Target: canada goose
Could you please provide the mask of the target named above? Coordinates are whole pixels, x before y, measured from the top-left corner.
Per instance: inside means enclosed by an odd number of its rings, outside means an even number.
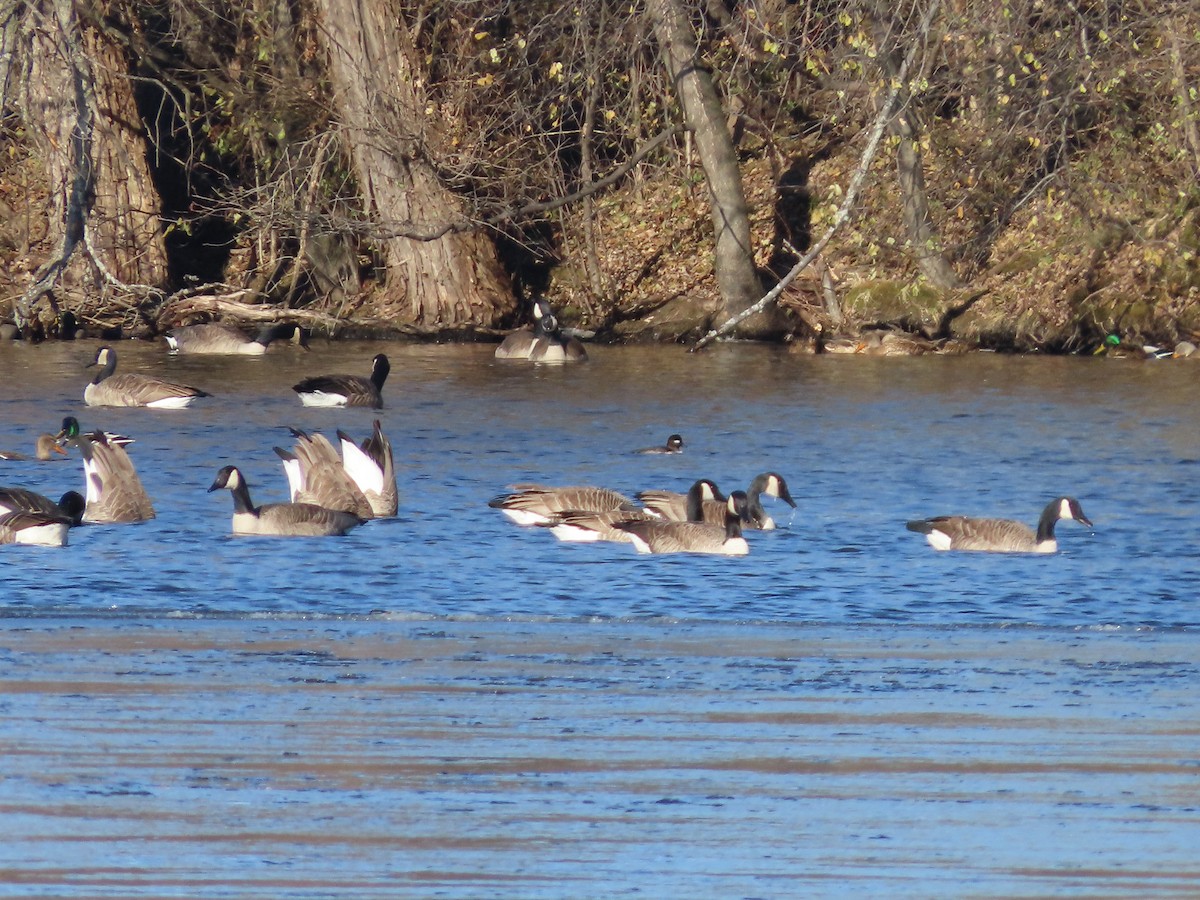
[[[311,503],[276,503],[255,507],[250,498],[247,484],[240,470],[233,466],[224,466],[218,473],[208,493],[224,488],[229,490],[233,496],[234,512],[232,519],[232,533],[237,535],[302,536],[322,536],[343,535],[366,520],[358,516],[344,511],[332,510]]]
[[[1046,553],[1056,553],[1057,543],[1054,532],[1056,522],[1060,519],[1073,519],[1089,527],[1093,524],[1084,514],[1078,500],[1064,496],[1055,499],[1048,504],[1041,515],[1036,533],[1023,523],[1006,519],[945,516],[907,522],[908,529],[925,535],[929,544],[938,550]]]
[[[684,522],[691,520],[700,521],[689,517],[689,501],[692,491],[701,490],[701,501],[714,501],[721,510],[719,522],[724,523],[724,506],[727,498],[711,479],[699,479],[687,493],[655,489],[640,491],[635,495],[645,508],[646,512],[662,520]]]
[[[390,517],[396,514],[398,507],[398,492],[396,484],[392,447],[390,441],[382,432],[380,420],[375,419],[372,434],[358,445],[341,429],[337,433],[342,451],[342,464],[347,472],[366,497],[375,517]]]
[[[93,438],[86,434],[82,434],[74,440],[83,458],[85,481],[86,508],[83,517],[83,522],[109,524],[141,522],[155,517],[153,506],[126,451],[120,446],[109,443],[102,433]]]
[[[67,416],[62,421],[61,429],[56,438],[60,442],[71,444],[77,443],[78,437],[85,436],[93,442],[99,441],[101,434],[110,445],[123,447],[136,442],[132,438],[112,432],[96,430],[82,434],[78,420],[72,416]]]
[[[390,365],[386,355],[377,353],[372,362],[372,371],[369,378],[355,375],[336,374],[310,377],[294,385],[293,389],[299,396],[303,405],[310,407],[372,407],[377,409],[383,406],[381,391],[390,371]]]
[[[790,494],[785,480],[778,473],[768,472],[754,477],[747,490],[747,515],[744,528],[755,530],[775,530],[776,523],[763,507],[760,497],[764,494],[783,501],[795,508],[796,504]],[[665,491],[643,491],[636,496],[651,511],[670,521],[689,521],[686,495]],[[703,521],[715,525],[723,524],[725,517],[725,498],[712,485],[715,492],[714,497],[705,497],[703,507]]]
[[[637,511],[637,507],[631,499],[615,491],[603,488],[587,486],[553,487],[531,484],[512,485],[513,492],[495,498],[488,503],[489,507],[499,509],[518,525],[549,525],[556,514],[564,512],[604,512],[614,510]]]
[[[65,516],[44,512],[31,512],[22,510],[0,514],[0,544],[19,544],[62,547],[66,545],[70,524]]]
[[[308,504],[351,513],[362,519],[372,518],[372,508],[367,498],[344,467],[336,450],[322,434],[309,435],[296,429],[290,429],[296,440],[294,453],[277,447],[273,448],[283,461],[284,469],[288,480],[291,502]]]
[[[138,373],[116,375],[117,355],[111,347],[105,346],[98,349],[95,360],[87,367],[100,366],[100,371],[84,389],[84,401],[89,406],[142,407],[161,409],[178,409],[187,407],[198,398],[211,395],[197,388]]]
[[[48,461],[52,459],[54,454],[66,456],[66,451],[59,445],[57,436],[42,433],[37,439],[35,445],[35,459],[39,461]],[[27,461],[30,457],[22,453],[13,451],[0,451],[0,460],[15,461]]]
[[[684,444],[682,436],[676,433],[669,436],[663,445],[642,448],[636,451],[638,454],[677,454],[682,452]]]
[[[534,342],[528,357],[531,362],[552,363],[580,362],[587,360],[587,352],[577,337],[564,335],[553,315],[543,316],[541,326],[542,336]]]
[[[39,513],[65,518],[72,526],[81,524],[86,504],[85,498],[76,491],[66,491],[57,503],[49,498],[39,493],[22,488],[2,487],[0,491],[0,513],[17,512]]]
[[[532,324],[524,326],[506,336],[497,347],[494,355],[496,359],[509,359],[528,360],[531,352],[539,341],[545,338],[545,318],[552,315],[549,305],[540,299],[534,299],[532,303]]]
[[[271,342],[285,339],[307,350],[307,335],[304,329],[290,323],[277,323],[261,328],[254,338],[249,338],[238,329],[218,323],[209,323],[176,327],[163,335],[171,352],[198,354],[210,354],[263,355]]]
[[[726,517],[723,527],[694,521],[685,522],[637,520],[617,523],[616,527],[629,533],[632,542],[639,553],[668,553],[683,552],[712,554],[730,556],[742,556],[749,553],[749,546],[742,534],[742,525],[746,512],[746,493],[735,490],[725,501]]]
[[[609,541],[630,542],[632,538],[629,532],[622,527],[623,523],[638,521],[661,522],[666,520],[648,510],[615,509],[603,512],[564,511],[553,516],[547,525],[559,540],[571,542]],[[685,498],[687,521],[698,522],[703,521],[703,504],[721,493],[710,479],[700,479],[691,486]]]

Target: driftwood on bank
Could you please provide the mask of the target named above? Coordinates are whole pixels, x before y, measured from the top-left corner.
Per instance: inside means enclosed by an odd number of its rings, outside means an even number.
[[[324,312],[302,309],[283,308],[268,304],[246,302],[241,299],[254,293],[245,289],[223,294],[209,293],[187,295],[169,300],[164,304],[157,318],[157,326],[163,331],[187,322],[191,317],[202,317],[207,320],[229,318],[248,323],[262,323],[285,321],[332,331],[345,324],[339,318]]]

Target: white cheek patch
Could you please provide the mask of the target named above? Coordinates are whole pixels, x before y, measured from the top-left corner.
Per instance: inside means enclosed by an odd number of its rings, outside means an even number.
[[[1071,510],[1069,501],[1065,498],[1060,501],[1059,517],[1062,519],[1071,520],[1075,519]]]
[[[952,538],[943,532],[933,529],[926,536],[928,542],[935,550],[944,551],[951,549],[952,543]]]

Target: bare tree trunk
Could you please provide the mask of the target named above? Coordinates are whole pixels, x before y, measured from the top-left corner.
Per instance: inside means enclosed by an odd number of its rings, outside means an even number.
[[[888,126],[889,130],[900,138],[897,153],[897,178],[901,193],[903,218],[909,243],[921,271],[932,284],[943,289],[955,288],[962,283],[943,252],[940,237],[934,225],[923,170],[923,160],[920,148],[920,126],[912,107],[912,97],[903,83],[898,96],[899,110]],[[881,74],[889,80],[896,79],[902,53],[896,45],[897,33],[891,33],[882,25],[886,13],[881,9],[876,12],[875,36],[879,48],[878,59]]]
[[[25,56],[27,79],[18,103],[37,151],[45,163],[49,190],[47,214],[48,240],[56,246],[51,258],[41,267],[18,309],[18,316],[29,316],[33,302],[51,291],[78,304],[133,287],[140,292],[162,288],[167,276],[166,251],[158,215],[161,202],[151,179],[145,151],[146,144],[123,54],[97,31],[82,23],[71,0],[49,0],[25,6],[19,52]]]
[[[726,124],[726,118],[709,71],[701,65],[693,27],[681,0],[648,0],[647,7],[660,48],[664,64],[675,86],[688,128],[695,138],[695,146],[706,176],[715,235],[715,268],[723,305],[722,317],[732,317],[753,305],[763,291],[754,261],[748,210],[735,149]],[[764,336],[775,331],[766,317],[742,326],[742,332],[749,336]]]
[[[430,119],[423,90],[421,68],[401,13],[389,0],[320,0],[337,104],[366,210],[384,225],[382,242],[387,276],[381,300],[400,323],[430,330],[457,329],[472,325],[497,326],[516,305],[492,241],[481,231],[449,231],[434,239],[421,240],[406,236],[466,218],[461,201],[442,184],[427,156],[423,133]]]

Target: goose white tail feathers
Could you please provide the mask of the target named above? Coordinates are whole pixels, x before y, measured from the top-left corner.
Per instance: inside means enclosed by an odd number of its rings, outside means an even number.
[[[906,522],[906,527],[910,530],[925,535],[928,543],[936,550],[1033,553],[1055,553],[1058,548],[1054,527],[1059,519],[1075,520],[1090,528],[1093,524],[1084,514],[1081,506],[1076,498],[1061,496],[1051,501],[1043,511],[1036,531],[1023,523],[1007,519],[958,516],[942,516]]]

